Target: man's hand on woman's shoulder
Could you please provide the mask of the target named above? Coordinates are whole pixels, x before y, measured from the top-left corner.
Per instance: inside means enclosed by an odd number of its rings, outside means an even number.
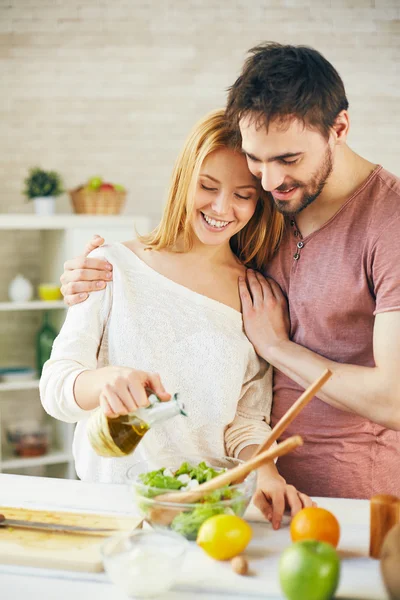
[[[69,306],[79,303],[87,299],[89,294],[93,291],[97,291],[104,288],[107,282],[112,280],[112,266],[106,259],[94,258],[88,258],[88,254],[97,248],[103,245],[105,239],[100,236],[95,235],[86,246],[82,255],[76,258],[69,260],[64,263],[64,271],[60,278],[61,285],[61,291],[64,297],[64,302]]]

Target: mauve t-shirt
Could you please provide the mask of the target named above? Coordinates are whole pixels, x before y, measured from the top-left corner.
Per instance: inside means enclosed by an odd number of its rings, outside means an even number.
[[[400,311],[400,179],[379,166],[328,222],[307,237],[302,238],[294,219],[287,220],[283,241],[277,254],[268,266],[267,274],[277,281],[288,299],[291,323],[290,337],[294,342],[336,362],[373,367],[373,327],[376,314],[391,311]],[[400,433],[385,428],[357,415],[334,408],[315,397],[287,429],[282,439],[298,433],[304,438],[304,446],[278,460],[278,468],[287,481],[309,495],[354,498],[368,498],[377,493],[400,494]],[[276,423],[302,393],[302,387],[275,369],[272,424]],[[364,384],[360,377],[360,390]]]

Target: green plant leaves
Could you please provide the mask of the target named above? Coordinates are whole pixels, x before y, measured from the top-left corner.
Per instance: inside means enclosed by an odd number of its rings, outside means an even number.
[[[24,194],[29,200],[36,197],[57,196],[63,193],[64,189],[60,175],[54,171],[47,171],[43,170],[38,167],[30,169],[28,177],[24,180],[25,188],[23,191]]]

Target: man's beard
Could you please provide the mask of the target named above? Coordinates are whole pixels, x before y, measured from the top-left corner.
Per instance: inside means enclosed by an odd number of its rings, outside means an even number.
[[[279,212],[285,215],[295,215],[299,213],[316,200],[323,190],[328,179],[333,169],[333,162],[332,153],[330,148],[328,145],[322,164],[312,177],[308,184],[295,181],[277,188],[277,191],[283,191],[291,189],[293,187],[303,188],[304,190],[303,194],[300,200],[296,202],[296,207],[292,206],[290,201],[283,201],[273,197],[274,202],[276,207]]]

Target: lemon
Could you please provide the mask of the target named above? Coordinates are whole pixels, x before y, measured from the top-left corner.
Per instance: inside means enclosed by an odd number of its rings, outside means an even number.
[[[197,543],[208,555],[217,560],[228,560],[243,552],[249,543],[252,537],[252,530],[249,524],[241,518],[235,515],[218,514],[211,517],[202,523],[197,536]]]

